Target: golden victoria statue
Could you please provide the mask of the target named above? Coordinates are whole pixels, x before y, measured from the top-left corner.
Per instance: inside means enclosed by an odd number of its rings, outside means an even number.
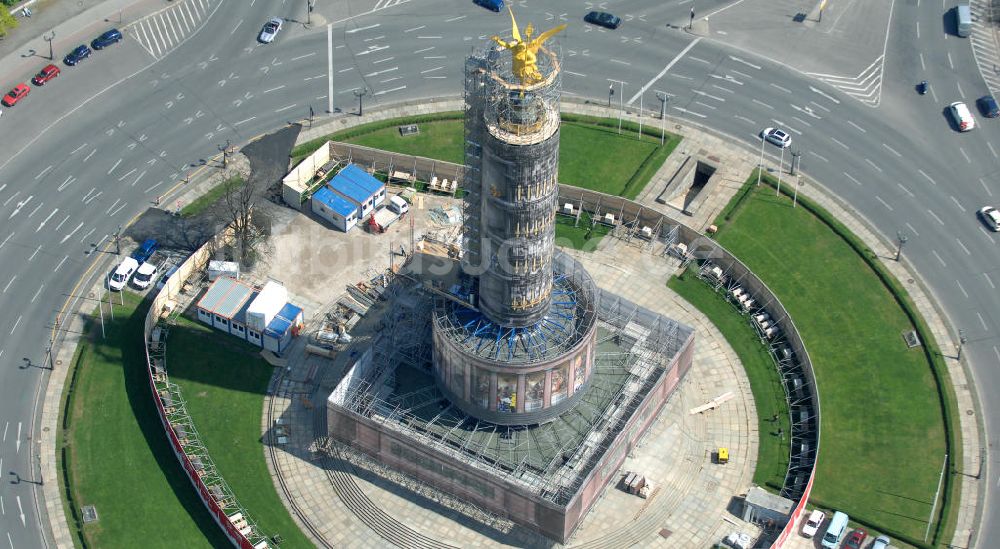
[[[508,7],[511,16],[513,41],[507,42],[495,35],[491,39],[501,46],[512,51],[513,59],[513,73],[523,84],[530,85],[541,81],[543,77],[537,67],[537,53],[542,44],[549,38],[564,29],[567,25],[563,24],[542,33],[532,40],[531,36],[534,32],[534,27],[529,23],[525,30],[525,37],[521,37],[512,9]]]

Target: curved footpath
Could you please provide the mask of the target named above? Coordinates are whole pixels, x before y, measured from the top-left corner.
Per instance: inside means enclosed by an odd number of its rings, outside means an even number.
[[[669,121],[669,130],[685,137],[678,150],[694,153],[702,151],[719,158],[721,164],[733,170],[736,178],[723,181],[728,193],[720,191],[706,201],[694,218],[678,216],[676,212],[661,208],[653,199],[653,190],[665,184],[672,163],[668,160],[636,201],[702,230],[724,206],[728,198],[757,163],[757,154],[698,128]],[[942,349],[957,349],[952,332],[922,284],[904,260],[900,263],[889,260],[896,253],[892,241],[877,233],[865,219],[833,198],[820,184],[803,177],[800,191],[823,206],[844,223],[881,257],[888,268],[906,287]],[[965,369],[955,358],[946,354],[949,373],[956,393],[960,418],[964,460],[959,471],[962,489],[958,521],[952,544],[968,548],[974,539],[974,528],[985,483],[980,482],[981,466],[981,433],[976,406]],[[67,338],[56,356],[56,367],[47,389],[42,419],[41,461],[43,478],[56,479],[62,477],[55,466],[57,425],[61,411],[59,407],[67,369],[75,351],[75,339]],[[348,115],[331,119],[300,132],[299,143],[349,127],[384,119],[462,109],[463,105],[457,98],[430,103],[409,105],[405,104],[366,112],[364,118]],[[44,485],[45,503],[52,530],[52,538],[59,547],[72,547],[73,543],[60,496],[60,482],[49,482]],[[208,171],[165,199],[169,201],[180,200],[185,203],[206,191],[215,179],[215,172]],[[595,116],[609,116],[607,109],[597,105],[564,103],[564,111]],[[742,438],[747,465],[751,465],[756,459],[756,435],[751,445],[744,430]],[[659,120],[646,116],[644,122],[658,127]],[[82,324],[82,314],[73,315],[72,323]],[[268,463],[273,475],[275,465],[269,457]],[[743,473],[736,482],[749,482]],[[347,517],[342,517],[339,526],[346,526]],[[735,372],[744,382],[746,374]],[[754,414],[752,401],[746,406]],[[755,422],[749,422],[749,429],[755,429]],[[679,542],[681,538],[676,536],[670,541]],[[629,120],[638,121],[634,116],[628,115]],[[79,333],[71,327],[69,334]]]

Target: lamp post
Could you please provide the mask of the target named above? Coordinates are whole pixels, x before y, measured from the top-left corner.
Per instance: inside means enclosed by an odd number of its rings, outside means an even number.
[[[614,94],[613,83],[609,83],[608,109],[609,108],[610,110],[612,99]]]
[[[961,360],[964,343],[965,344],[968,342],[964,329],[959,329],[959,343],[958,347],[957,360]]]
[[[901,257],[902,251],[904,246],[908,240],[908,236],[904,233],[900,231],[897,231],[897,239],[898,245],[895,257],[895,261],[899,261]]]
[[[50,52],[48,57],[49,61],[54,60],[54,56],[53,45],[52,43],[54,39],[56,34],[54,30],[52,30],[50,35],[43,36],[43,39],[48,43]]]
[[[370,90],[366,87],[360,90],[356,89],[353,91],[354,95],[358,98],[359,102],[359,110],[358,115],[359,117],[363,115],[363,97],[369,94]]]
[[[221,147],[223,155],[223,167],[225,170],[228,166],[228,157],[230,153],[231,146],[231,142],[228,138],[225,145]]]
[[[665,141],[665,110],[668,97],[666,93],[657,91],[656,93],[657,97],[661,102],[661,110],[660,114],[661,122],[661,147]]]
[[[757,186],[759,187],[761,183],[761,173],[763,169],[763,159],[764,153],[765,137],[763,133],[761,135],[761,141],[760,158],[758,166],[758,175]]]
[[[311,14],[314,9],[315,5],[315,0],[308,0],[307,5],[307,26],[312,24],[311,23]]]
[[[693,21],[695,17],[695,10],[693,6],[692,5],[690,12],[690,19],[688,28],[690,31],[693,27]]]
[[[114,240],[116,248],[116,255],[121,255],[120,244],[121,225],[117,225],[119,226],[114,234]]]

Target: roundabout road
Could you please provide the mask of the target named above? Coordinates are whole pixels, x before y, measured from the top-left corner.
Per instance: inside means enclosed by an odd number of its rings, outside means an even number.
[[[322,117],[327,105],[327,21],[333,21],[333,106],[349,113],[358,108],[353,90],[368,86],[367,104],[385,105],[462,94],[462,60],[471,48],[510,25],[507,17],[472,5],[436,0],[373,0],[316,10],[311,28],[304,25],[306,0],[290,0],[277,7],[226,0],[185,0],[168,5],[171,12],[127,27],[125,42],[98,53],[3,114],[8,144],[0,153],[0,361],[0,470],[20,483],[3,484],[0,530],[8,533],[11,548],[41,546],[30,454],[38,387],[44,382],[46,350],[56,314],[94,258],[93,249],[106,243],[114,232],[230,140],[234,145],[313,112]],[[1000,125],[979,117],[976,131],[961,135],[951,129],[943,109],[953,100],[972,102],[987,91],[966,41],[942,34],[942,7],[932,2],[894,4],[886,49],[880,107],[872,108],[827,85],[760,55],[726,46],[717,34],[702,38],[676,28],[687,23],[691,2],[610,1],[602,4],[625,20],[616,32],[583,25],[582,15],[597,3],[557,0],[513,3],[522,27],[530,20],[541,30],[566,21],[569,26],[562,36],[565,94],[603,102],[613,86],[613,102],[658,111],[657,91],[669,93],[668,114],[731,136],[757,151],[762,127],[778,125],[790,130],[804,170],[853,207],[890,240],[900,230],[910,237],[903,254],[932,290],[952,322],[969,336],[966,352],[980,396],[1000,391],[1000,292],[1000,254],[995,233],[985,232],[974,212],[1000,192],[994,180],[1000,161]],[[262,23],[273,15],[290,19],[272,45],[254,41]],[[985,400],[983,417],[991,443],[1000,424],[1000,407]],[[1000,536],[996,509],[988,512],[978,532],[987,540]],[[933,95],[916,96],[912,86],[921,79],[931,80]],[[709,13],[728,2],[698,0],[698,11]],[[989,456],[987,472],[995,477],[995,457]],[[24,81],[29,75],[10,75],[5,81]]]

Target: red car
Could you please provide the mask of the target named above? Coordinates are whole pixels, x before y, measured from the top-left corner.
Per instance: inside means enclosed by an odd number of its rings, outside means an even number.
[[[851,549],[860,549],[867,538],[867,533],[863,528],[859,528],[852,531],[847,538],[843,547]]]
[[[32,80],[33,84],[40,86],[53,79],[59,75],[61,71],[56,65],[50,64],[42,69]]]
[[[12,107],[30,92],[30,88],[24,83],[20,83],[4,96],[1,102],[5,106]]]

